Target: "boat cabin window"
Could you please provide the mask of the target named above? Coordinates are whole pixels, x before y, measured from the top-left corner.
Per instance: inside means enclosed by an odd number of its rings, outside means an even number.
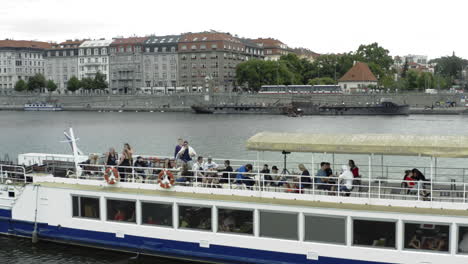
[[[211,207],[206,207],[179,205],[179,228],[186,228],[206,230],[210,230],[212,229],[211,225],[212,219]]]
[[[253,211],[249,210],[238,210],[218,208],[218,231],[221,232],[236,233],[245,234],[249,234],[253,235]]]
[[[449,225],[439,225],[431,223],[405,223],[404,228],[404,235],[405,239],[404,248],[407,249],[412,249],[433,251],[437,251],[448,252],[449,246]]]
[[[152,225],[167,226],[172,227],[173,223],[172,214],[172,204],[151,203],[145,202],[141,202],[142,210],[142,223],[145,224]]]
[[[305,215],[305,241],[311,241],[331,243],[342,244],[346,244],[346,218],[340,217],[317,216]]]
[[[260,211],[260,236],[263,237],[298,240],[298,215],[295,213],[282,213],[276,212]]]
[[[132,223],[136,223],[135,206],[135,201],[116,200],[108,199],[107,200],[107,220],[111,221],[115,221]]]
[[[458,247],[457,249],[459,254],[468,254],[468,226],[460,226],[458,232]]]
[[[360,246],[384,247],[391,248],[396,248],[396,222],[386,221],[363,220],[353,219],[353,245]]]
[[[100,219],[100,207],[99,198],[84,197],[76,196],[72,196],[73,217],[82,217],[87,218]]]

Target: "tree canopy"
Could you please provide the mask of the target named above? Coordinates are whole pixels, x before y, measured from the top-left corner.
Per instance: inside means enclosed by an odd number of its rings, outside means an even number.
[[[46,80],[44,76],[41,74],[39,73],[29,78],[27,85],[28,91],[32,91],[44,88],[46,87]]]
[[[18,80],[15,84],[15,88],[14,86],[15,91],[20,92],[21,92],[25,91],[28,87],[27,88],[27,83],[23,80],[22,79]]]
[[[67,85],[67,90],[72,91],[70,92],[74,92],[76,91],[80,88],[81,84],[77,77],[73,76],[68,80]]]
[[[52,92],[56,90],[57,88],[57,86],[53,80],[48,80],[46,86],[47,90],[50,92]]]

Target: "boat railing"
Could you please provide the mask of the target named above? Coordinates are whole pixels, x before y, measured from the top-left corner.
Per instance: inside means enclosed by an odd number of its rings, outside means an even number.
[[[265,174],[257,172],[236,172],[208,170],[188,170],[184,172],[179,169],[169,169],[157,167],[140,167],[114,166],[119,172],[119,181],[125,182],[154,185],[160,185],[162,180],[171,174],[175,178],[172,186],[188,188],[192,192],[206,188],[271,193],[288,193],[307,196],[328,196],[355,197],[373,199],[428,201],[458,203],[464,203],[468,202],[467,184],[462,182],[446,181],[409,181],[393,179],[373,178],[360,177],[347,181],[336,175],[330,177],[312,176],[303,176],[296,174]],[[92,180],[105,181],[104,176],[106,169],[109,176],[111,166],[82,164],[82,175],[76,178],[84,180]],[[77,177],[69,173],[64,177],[73,178]]]
[[[26,183],[27,181],[26,172],[26,168],[22,166],[15,165],[9,164],[0,164],[0,183],[5,184],[11,184]]]

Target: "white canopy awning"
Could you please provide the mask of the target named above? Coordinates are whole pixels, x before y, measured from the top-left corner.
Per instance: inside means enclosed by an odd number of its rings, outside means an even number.
[[[294,133],[281,133],[263,132],[255,135],[247,141],[247,149],[261,151],[288,151],[292,152],[329,153],[358,154],[381,154],[385,155],[422,156],[456,158],[461,158],[468,157],[468,136],[432,136],[410,135],[372,134],[316,134]]]

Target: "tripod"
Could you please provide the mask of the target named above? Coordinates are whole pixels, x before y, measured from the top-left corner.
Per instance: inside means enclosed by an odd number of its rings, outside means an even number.
[[[289,175],[290,173],[287,169],[287,155],[292,153],[290,152],[288,152],[283,150],[282,153],[284,156],[284,160],[283,169],[281,173],[283,175]]]

